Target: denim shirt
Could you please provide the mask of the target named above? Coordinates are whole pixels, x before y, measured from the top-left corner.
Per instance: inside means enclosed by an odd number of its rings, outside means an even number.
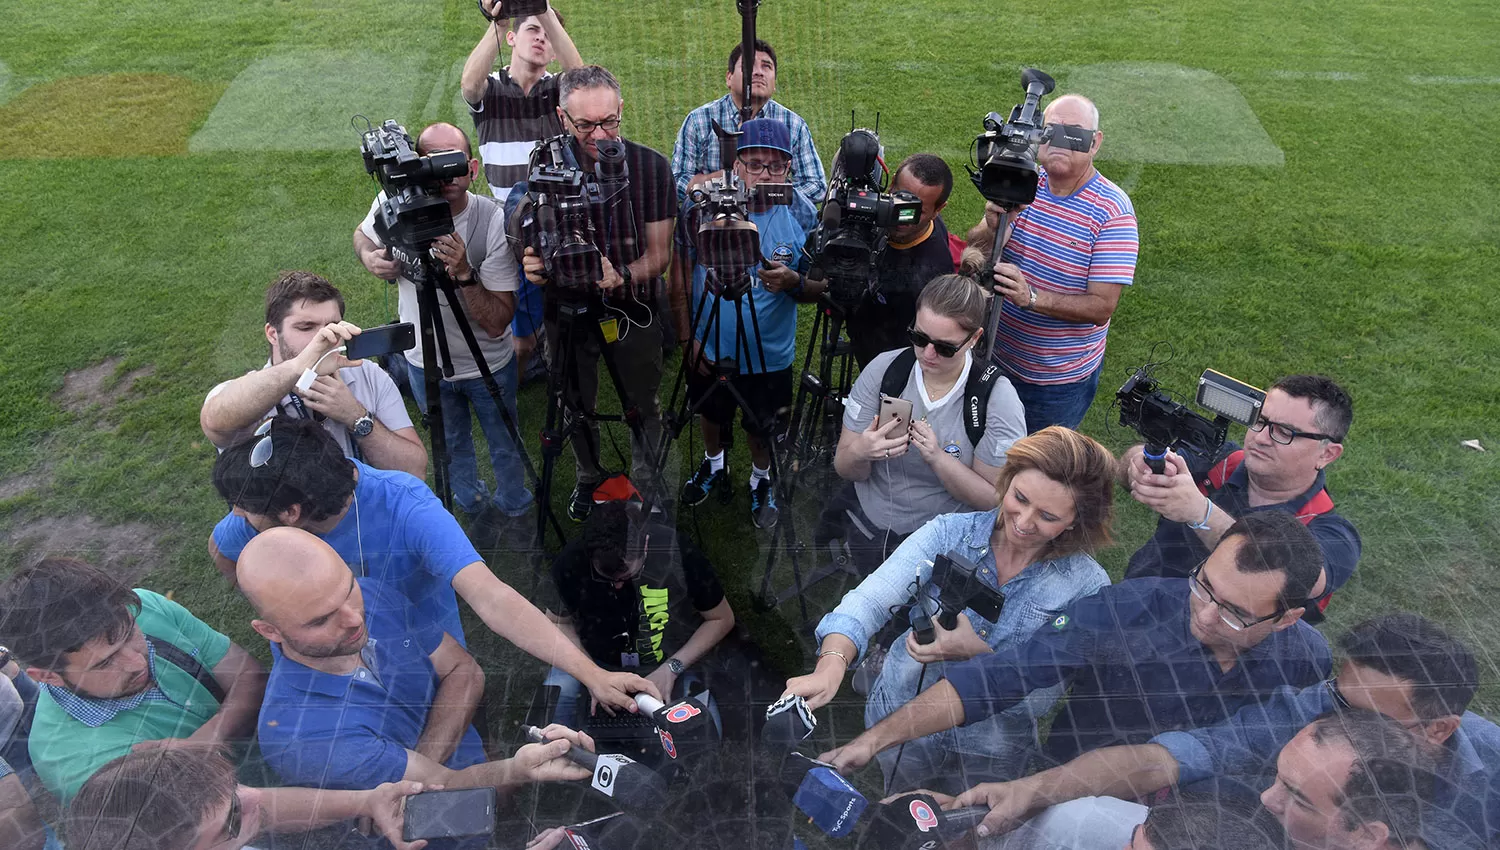
[[[1082,552],[1029,565],[1002,586],[998,585],[990,539],[999,511],[995,509],[987,512],[941,515],[926,523],[901,544],[885,563],[844,596],[838,606],[821,620],[815,632],[819,644],[830,634],[841,634],[853,641],[861,658],[865,654],[870,638],[890,620],[892,609],[912,602],[918,585],[926,586],[932,574],[931,560],[937,555],[955,551],[976,564],[982,579],[1006,596],[998,622],[987,621],[971,610],[964,611],[978,635],[993,649],[1024,640],[1071,603],[1110,583],[1108,576],[1093,558]]]

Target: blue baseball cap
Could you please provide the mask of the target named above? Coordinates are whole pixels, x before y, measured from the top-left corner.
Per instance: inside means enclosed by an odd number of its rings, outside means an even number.
[[[790,149],[790,135],[788,127],[782,122],[772,119],[760,118],[745,122],[740,128],[742,133],[738,141],[737,152],[755,148],[767,148],[779,151],[791,157],[792,153]]]

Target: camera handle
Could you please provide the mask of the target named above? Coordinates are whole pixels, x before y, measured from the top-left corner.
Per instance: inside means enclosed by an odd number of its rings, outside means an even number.
[[[992,361],[995,349],[999,322],[1004,307],[1004,298],[996,293],[994,289],[992,269],[995,262],[999,260],[1010,235],[1010,227],[1015,215],[1015,210],[1002,208],[994,237],[988,265],[979,272],[978,277],[981,286],[992,294],[985,330],[985,347],[983,360],[987,363]]]
[[[1146,442],[1143,447],[1143,458],[1147,465],[1154,474],[1165,474],[1166,466],[1165,460],[1168,447],[1155,442]]]

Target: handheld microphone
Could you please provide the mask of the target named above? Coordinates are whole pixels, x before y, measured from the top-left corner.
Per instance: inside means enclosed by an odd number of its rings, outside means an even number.
[[[985,806],[972,806],[950,811],[941,810],[934,799],[927,794],[915,793],[905,795],[877,805],[869,818],[856,846],[857,850],[932,850],[945,846],[947,839],[956,838],[975,828],[990,812]]]
[[[625,756],[617,754],[595,754],[573,744],[566,757],[571,761],[592,771],[591,786],[597,791],[611,798],[623,809],[648,813],[659,812],[666,804],[666,782],[655,771]],[[526,738],[533,743],[548,743],[541,730],[534,726],[524,726],[523,731]]]
[[[794,750],[800,743],[812,735],[818,722],[803,697],[798,695],[790,695],[780,699],[768,707],[765,721],[761,734],[761,744],[774,751],[787,752]]]
[[[678,759],[678,743],[711,741],[717,738],[717,731],[705,706],[693,698],[685,698],[668,705],[644,693],[635,695],[635,702],[642,712],[650,716],[656,725],[663,749],[670,758]]]
[[[851,833],[868,806],[868,800],[830,765],[796,752],[790,752],[783,759],[780,770],[780,779],[783,787],[797,809],[809,818],[811,823],[823,833],[832,837],[843,837]]]

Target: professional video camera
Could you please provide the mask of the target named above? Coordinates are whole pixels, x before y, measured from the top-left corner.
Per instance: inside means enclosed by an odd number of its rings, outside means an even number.
[[[468,173],[468,157],[461,151],[443,151],[424,156],[417,153],[411,138],[403,127],[393,120],[388,120],[378,127],[371,127],[362,134],[362,154],[367,172],[375,175],[385,195],[376,211],[374,223],[376,232],[384,244],[419,253],[427,250],[436,239],[453,232],[454,226],[449,204],[442,196],[443,183]]]
[[[622,195],[629,182],[624,143],[616,138],[595,141],[598,159],[592,175],[579,167],[571,134],[562,134],[538,142],[531,155],[526,193],[507,222],[507,239],[518,258],[529,246],[543,259],[547,278],[563,289],[576,289],[596,283],[602,278],[602,256],[592,214],[594,207],[608,205]]]
[[[734,172],[739,132],[726,131],[713,121],[712,126],[720,141],[723,176],[706,182],[690,194],[697,226],[694,230],[698,253],[698,263],[709,270],[705,285],[713,295],[732,300],[744,294],[750,288],[752,271],[762,260],[757,226],[749,220],[749,207],[752,202],[786,205],[792,202],[792,186],[788,183],[761,183],[750,189]]]
[[[934,557],[929,588],[936,588],[936,594],[929,590],[919,595],[917,605],[912,608],[911,619],[913,632],[919,644],[931,644],[936,637],[933,619],[946,630],[956,628],[958,615],[966,609],[972,609],[983,618],[991,622],[998,620],[1005,601],[1004,596],[980,577],[976,565],[959,554],[951,552]]]
[[[921,200],[906,192],[884,193],[882,151],[877,130],[853,129],[841,142],[835,161],[829,194],[822,207],[819,224],[812,237],[813,255],[809,277],[828,279],[830,297],[836,305],[847,308],[854,307],[875,284],[877,264],[887,244],[889,227],[915,224],[921,216]]]
[[[501,8],[502,15],[492,16],[485,9],[482,0],[476,0],[482,15],[487,19],[493,22],[503,21],[508,18],[520,19],[545,14],[549,7],[548,0],[505,0]]]
[[[1263,391],[1214,370],[1205,370],[1200,377],[1196,399],[1198,405],[1216,414],[1213,421],[1194,412],[1161,389],[1152,375],[1153,364],[1146,364],[1134,372],[1116,393],[1116,402],[1120,410],[1120,424],[1133,428],[1145,440],[1144,455],[1147,464],[1157,475],[1165,471],[1165,454],[1170,448],[1181,454],[1189,452],[1205,458],[1213,458],[1225,442],[1230,421],[1248,426],[1255,424],[1266,396]]]
[[[1013,209],[1031,203],[1035,198],[1039,177],[1035,157],[1037,148],[1046,138],[1040,99],[1054,89],[1056,83],[1050,76],[1038,70],[1027,68],[1021,73],[1021,83],[1026,93],[1024,102],[1013,107],[1009,120],[1003,120],[998,112],[990,112],[984,119],[985,132],[977,137],[974,144],[973,158],[978,167],[966,166],[973,183],[985,199],[1007,209]]]

